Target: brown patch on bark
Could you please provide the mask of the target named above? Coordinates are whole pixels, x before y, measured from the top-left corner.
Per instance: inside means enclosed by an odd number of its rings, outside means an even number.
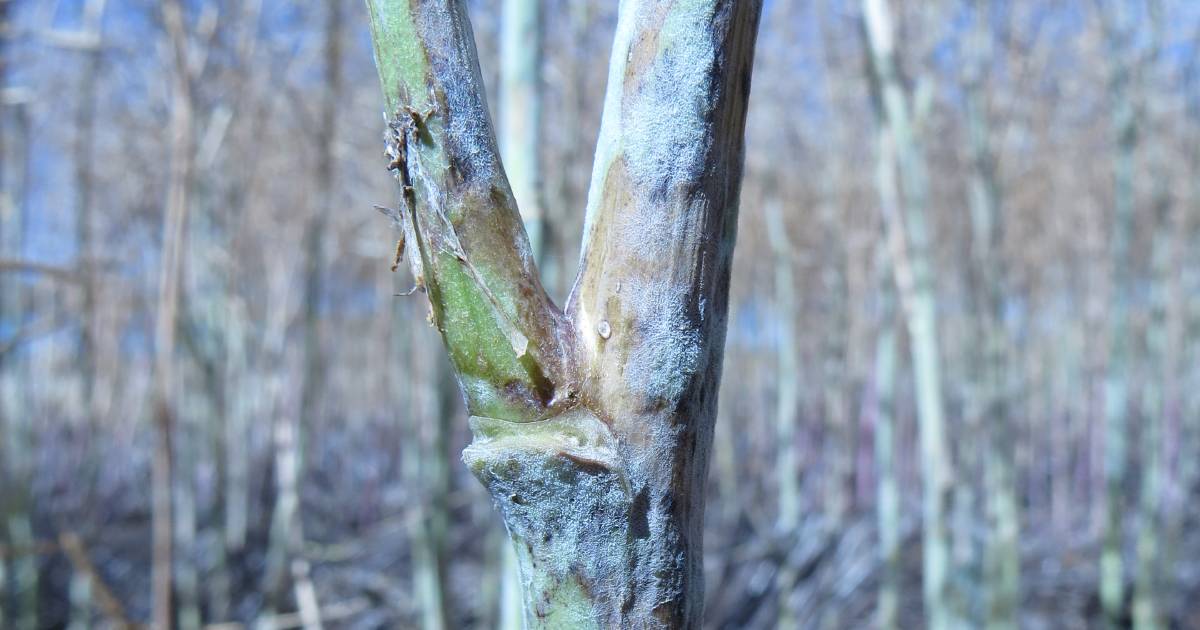
[[[570,453],[559,453],[558,455],[569,462],[574,465],[575,469],[582,473],[590,475],[597,476],[614,473],[614,471],[605,463]]]
[[[647,70],[658,55],[658,37],[663,23],[674,6],[675,2],[663,2],[654,7],[658,10],[651,16],[647,23],[638,27],[639,39],[632,43],[627,64],[625,69],[624,86],[624,91],[628,93],[637,87],[638,78]]]

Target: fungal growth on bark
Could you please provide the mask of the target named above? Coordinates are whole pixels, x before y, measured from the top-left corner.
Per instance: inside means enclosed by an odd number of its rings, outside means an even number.
[[[464,394],[475,441],[463,452],[464,462],[489,490],[502,514],[519,559],[527,626],[546,628],[698,628],[702,610],[701,542],[703,490],[717,400],[742,166],[744,126],[760,0],[622,0],[586,213],[580,271],[564,309],[554,305],[543,287],[500,159],[483,89],[471,29],[462,0],[367,0],[387,119],[386,164],[400,183],[399,209],[392,215],[402,228],[403,254],[430,302],[431,320],[441,335]]]

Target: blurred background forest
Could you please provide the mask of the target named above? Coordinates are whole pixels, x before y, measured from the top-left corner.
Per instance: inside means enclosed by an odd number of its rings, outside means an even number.
[[[1200,207],[1200,3],[1186,0],[768,0],[759,34],[727,347],[706,520],[707,626],[715,628],[919,628],[927,616],[921,588],[931,569],[947,576],[942,605],[958,627],[1087,628],[1109,626],[1200,628]],[[412,278],[390,270],[397,234],[373,206],[395,206],[399,194],[382,157],[381,98],[360,0],[0,0],[0,628],[121,628],[145,625],[168,584],[180,628],[513,628],[502,528],[483,489],[457,459],[470,437],[458,393],[421,296],[401,297]],[[617,2],[565,0],[472,0],[470,11],[507,165],[524,212],[541,208],[545,284],[561,304],[573,277]]]

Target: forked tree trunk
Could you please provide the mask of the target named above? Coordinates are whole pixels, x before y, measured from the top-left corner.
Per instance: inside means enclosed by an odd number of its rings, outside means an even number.
[[[703,488],[717,399],[742,160],[743,131],[755,34],[761,3],[756,0],[626,1],[622,2],[586,219],[581,271],[565,310],[559,310],[544,292],[495,145],[465,7],[458,0],[368,0],[387,113],[390,166],[402,184],[400,213],[414,273],[428,290],[432,320],[442,336],[465,395],[475,439],[463,459],[495,498],[514,543],[520,564],[527,625],[534,627],[697,627],[701,621]]]

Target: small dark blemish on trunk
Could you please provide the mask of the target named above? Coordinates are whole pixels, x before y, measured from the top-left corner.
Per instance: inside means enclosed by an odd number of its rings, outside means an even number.
[[[631,504],[629,516],[630,530],[630,534],[637,539],[644,539],[649,537],[650,533],[648,520],[649,502],[648,487],[643,487],[638,493]]]

